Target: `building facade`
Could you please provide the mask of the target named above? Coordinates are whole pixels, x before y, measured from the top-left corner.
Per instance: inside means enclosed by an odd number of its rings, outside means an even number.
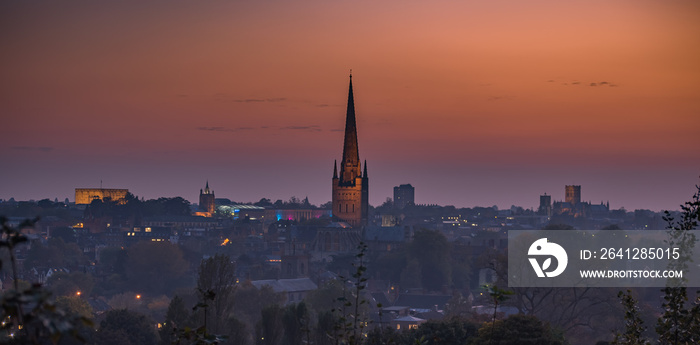
[[[581,186],[579,185],[566,185],[565,188],[565,202],[570,203],[573,207],[581,202]]]
[[[363,172],[359,156],[352,81],[352,76],[350,76],[349,90],[344,139],[343,154],[339,169],[335,161],[332,182],[332,212],[334,220],[346,222],[355,228],[367,225],[368,217],[368,181],[366,160]]]
[[[200,189],[199,204],[199,209],[203,212],[207,213],[212,214],[216,211],[215,202],[215,196],[213,190],[210,190],[207,180],[206,185],[204,190]]]
[[[546,192],[544,195],[540,195],[540,202],[538,210],[538,215],[551,216],[552,214],[552,206],[551,195],[547,195]]]
[[[409,205],[415,205],[415,188],[410,184],[403,184],[398,186],[394,187],[394,207],[398,209],[402,209]]]
[[[75,201],[76,205],[86,205],[92,203],[92,201],[98,199],[102,201],[108,198],[121,204],[125,203],[125,199],[128,193],[128,189],[114,189],[92,188],[75,188]]]

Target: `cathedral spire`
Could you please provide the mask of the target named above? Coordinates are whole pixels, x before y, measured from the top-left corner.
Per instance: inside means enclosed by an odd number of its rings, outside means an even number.
[[[351,70],[349,83],[348,98],[342,158],[339,166],[334,161],[334,175],[332,181],[332,212],[334,220],[348,223],[353,227],[359,227],[368,225],[368,206],[369,180],[367,176],[367,169],[365,163],[363,175],[362,165],[359,156],[357,131]],[[360,235],[358,232],[358,240]]]
[[[341,163],[341,170],[340,179],[346,181],[350,181],[361,175],[360,166],[358,144],[353,92],[352,81],[352,75],[350,75],[348,99],[346,118],[344,142],[343,155]]]

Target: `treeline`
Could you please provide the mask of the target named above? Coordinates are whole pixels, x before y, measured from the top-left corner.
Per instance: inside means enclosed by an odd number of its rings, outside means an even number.
[[[190,203],[181,197],[174,197],[170,198],[162,197],[157,199],[145,200],[141,200],[132,194],[128,193],[123,201],[106,198],[103,200],[97,199],[92,201],[85,209],[85,218],[94,218],[111,217],[116,220],[137,217],[168,216],[187,216],[191,214]]]

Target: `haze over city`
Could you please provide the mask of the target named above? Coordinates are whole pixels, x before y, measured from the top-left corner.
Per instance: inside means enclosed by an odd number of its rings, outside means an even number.
[[[330,201],[333,161],[341,158],[349,70],[352,69],[360,156],[367,161],[372,182],[369,203],[379,206],[398,184],[409,183],[416,187],[416,203],[463,206],[535,207],[542,192],[563,200],[564,185],[581,185],[583,201],[610,201],[610,208],[676,209],[691,196],[700,172],[700,64],[700,4],[695,1],[534,1],[462,2],[335,1],[105,2],[72,1],[68,3],[8,2],[0,3],[3,81],[0,85],[0,153],[5,167],[0,174],[0,199],[72,198],[76,187],[127,188],[138,197],[181,196],[194,202],[207,179],[217,196],[242,202],[307,196],[314,205]]]

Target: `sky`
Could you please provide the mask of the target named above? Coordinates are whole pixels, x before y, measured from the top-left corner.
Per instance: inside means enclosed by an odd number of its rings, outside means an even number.
[[[581,185],[583,201],[609,202],[612,209],[676,209],[691,197],[700,178],[700,2],[676,0],[562,1],[339,1],[317,0],[279,1],[10,1],[0,2],[0,160],[0,199],[74,199],[74,188],[126,188],[141,198],[181,196],[195,203],[207,179],[216,196],[242,202],[307,196],[314,205],[330,201],[333,161],[341,159],[349,72],[352,68],[360,158],[367,161],[371,204],[378,205],[393,195],[393,187],[410,182],[415,188],[416,203],[463,206],[536,207],[543,192],[563,201],[565,184]]]

